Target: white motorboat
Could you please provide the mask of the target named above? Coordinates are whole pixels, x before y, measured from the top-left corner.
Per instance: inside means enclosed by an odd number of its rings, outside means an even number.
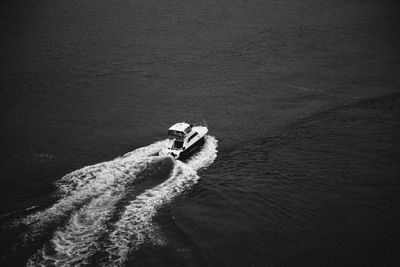
[[[194,126],[185,122],[180,122],[182,123],[177,123],[170,127],[168,131],[168,139],[169,137],[168,147],[162,151],[162,154],[166,154],[171,156],[177,159],[183,160],[189,157],[200,148],[204,143],[204,138],[208,131],[208,128],[205,126]]]

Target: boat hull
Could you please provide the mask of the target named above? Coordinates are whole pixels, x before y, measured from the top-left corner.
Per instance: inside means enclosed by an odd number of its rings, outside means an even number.
[[[188,148],[181,152],[177,158],[179,160],[184,161],[188,159],[201,149],[205,142],[204,136],[198,140],[192,145]]]

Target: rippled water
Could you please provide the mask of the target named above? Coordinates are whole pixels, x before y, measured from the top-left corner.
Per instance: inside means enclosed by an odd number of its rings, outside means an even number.
[[[383,264],[396,265],[399,259],[395,252],[400,233],[397,226],[399,222],[399,155],[400,99],[398,95],[391,95],[386,97],[349,105],[317,114],[290,126],[284,135],[266,138],[243,145],[228,152],[220,152],[216,161],[202,176],[201,182],[187,195],[180,197],[160,215],[165,232],[169,233],[174,249],[153,249],[133,257],[132,263],[147,264],[149,256],[156,258],[158,264],[169,261],[187,266],[192,262],[208,265],[294,265],[379,265]],[[168,220],[161,218],[168,215],[175,218]]]
[[[14,253],[33,253],[28,259],[28,265],[69,264],[92,264],[110,266],[130,264],[145,265],[224,265],[327,264],[332,265],[341,264],[344,257],[348,264],[395,264],[399,258],[394,257],[399,234],[399,162],[400,98],[397,94],[384,97],[360,102],[326,111],[297,122],[286,129],[285,134],[266,138],[239,145],[234,149],[217,152],[217,139],[208,136],[204,148],[187,162],[175,161],[168,157],[152,156],[166,144],[162,141],[137,149],[111,161],[89,166],[66,175],[56,182],[58,190],[58,200],[47,208],[28,214],[2,228],[18,232]],[[377,258],[377,255],[391,255],[387,258]]]
[[[400,79],[398,21],[399,8],[396,2],[362,1],[302,1],[203,1],[159,0],[137,1],[38,0],[32,1],[9,1],[0,11],[5,23],[1,25],[0,170],[0,265],[185,266],[399,266],[400,216],[399,181]],[[166,128],[178,121],[198,122],[204,120],[208,123],[210,136],[202,150],[185,163],[154,155],[165,145]]]

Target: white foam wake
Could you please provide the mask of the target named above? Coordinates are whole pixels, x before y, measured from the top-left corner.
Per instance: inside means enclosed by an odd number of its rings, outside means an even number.
[[[57,230],[54,235],[51,241],[54,251],[48,253],[45,247],[38,252],[38,257],[42,263],[50,263],[57,266],[75,265],[85,264],[87,259],[99,250],[98,239],[107,231],[107,223],[111,218],[117,204],[120,199],[124,196],[127,182],[131,182],[136,178],[136,174],[148,166],[151,161],[159,160],[162,158],[146,158],[135,166],[136,173],[131,170],[129,179],[126,179],[116,182],[102,194],[97,197],[92,199],[89,203],[73,213],[66,226]]]
[[[147,190],[129,203],[120,219],[115,225],[115,229],[110,235],[111,244],[108,249],[109,255],[110,265],[119,265],[126,261],[129,252],[136,249],[142,244],[147,241],[155,243],[162,244],[163,240],[157,230],[157,226],[152,221],[158,208],[172,200],[173,198],[189,188],[198,181],[199,177],[196,172],[200,169],[208,167],[216,158],[217,150],[217,140],[213,137],[207,136],[204,148],[185,164],[179,161],[175,162],[174,169],[170,177],[163,183],[153,188]]]
[[[145,158],[157,152],[166,145],[167,139],[133,151],[123,156],[108,162],[105,162],[83,168],[66,175],[57,182],[57,184],[61,197],[54,205],[43,211],[40,211],[29,216],[22,220],[22,223],[31,226],[31,232],[25,238],[33,238],[43,230],[51,223],[56,223],[67,216],[73,211],[90,201],[94,198],[104,193],[112,188],[118,187],[121,182],[126,181],[134,177],[136,173],[146,166],[139,163],[144,161]]]
[[[166,140],[138,149],[112,161],[98,164],[75,171],[65,176],[57,182],[60,192],[61,199],[47,210],[35,213],[24,220],[25,224],[31,224],[36,231],[43,229],[50,223],[70,216],[65,226],[56,230],[48,246],[44,246],[29,260],[28,264],[33,266],[50,264],[59,266],[70,265],[85,265],[96,252],[104,248],[109,255],[110,265],[116,265],[124,262],[131,248],[136,249],[147,240],[158,243],[162,242],[157,226],[153,224],[152,220],[158,208],[189,187],[196,183],[199,178],[197,171],[210,165],[216,157],[217,139],[207,136],[202,150],[186,163],[176,161],[171,174],[164,182],[152,188],[146,190],[131,201],[125,207],[117,222],[110,224],[110,220],[113,215],[119,200],[124,197],[128,182],[131,181],[153,161],[161,160],[161,157],[150,157],[166,145]],[[107,239],[103,248],[99,241],[100,237]]]

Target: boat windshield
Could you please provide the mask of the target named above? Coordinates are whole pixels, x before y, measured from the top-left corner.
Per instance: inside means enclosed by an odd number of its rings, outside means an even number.
[[[173,130],[169,130],[168,133],[169,138],[183,139],[185,136],[186,135],[182,132]]]

